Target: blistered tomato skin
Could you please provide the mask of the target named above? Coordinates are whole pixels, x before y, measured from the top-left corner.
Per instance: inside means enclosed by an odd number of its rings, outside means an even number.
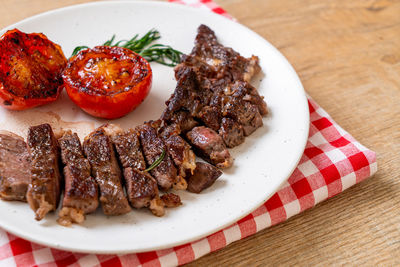
[[[56,100],[62,90],[63,81],[61,75],[66,65],[67,61],[59,45],[52,42],[44,35],[40,33],[35,33],[27,34],[15,29],[6,32],[0,39],[0,105],[8,109],[15,110],[22,110],[42,105]]]
[[[64,85],[69,96],[73,102],[86,112],[93,116],[102,118],[111,119],[122,117],[137,107],[145,98],[148,94],[150,90],[152,82],[152,71],[149,63],[139,55],[130,50],[119,47],[97,46],[92,49],[88,49],[81,51],[75,56],[70,59],[63,74]]]

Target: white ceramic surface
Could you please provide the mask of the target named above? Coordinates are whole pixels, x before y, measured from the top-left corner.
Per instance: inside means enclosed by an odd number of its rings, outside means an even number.
[[[152,28],[158,29],[162,36],[161,42],[187,53],[191,50],[197,27],[203,22],[214,30],[222,44],[232,47],[245,56],[258,55],[263,73],[256,81],[269,106],[270,113],[264,120],[264,126],[246,139],[245,143],[232,150],[235,161],[234,166],[226,171],[214,185],[199,195],[186,192],[178,192],[184,204],[180,208],[169,209],[164,217],[159,218],[152,215],[147,210],[134,211],[124,216],[106,217],[98,210],[96,214],[89,215],[83,226],[62,227],[57,224],[55,214],[48,215],[44,220],[37,222],[27,204],[21,203],[0,201],[0,226],[8,231],[31,241],[64,250],[97,253],[117,253],[140,252],[171,247],[201,238],[233,223],[255,209],[268,199],[290,175],[296,166],[303,152],[308,135],[309,115],[306,97],[299,78],[287,60],[268,42],[248,28],[208,11],[160,2],[110,1],[74,6],[52,11],[32,17],[4,29],[0,34],[15,27],[26,32],[43,32],[53,41],[61,45],[66,55],[70,55],[74,47],[80,45],[94,46],[102,43],[114,34],[119,38],[128,38],[137,33],[143,34]],[[29,125],[50,121],[54,126],[76,129],[82,137],[94,127],[104,122],[86,115],[70,101],[64,92],[59,100],[47,106],[21,112],[11,112],[0,108],[0,127],[25,135]],[[151,93],[139,108],[124,118],[114,121],[126,128],[139,124],[146,120],[159,118],[164,106],[164,102],[175,89],[173,69],[152,63],[154,81]]]

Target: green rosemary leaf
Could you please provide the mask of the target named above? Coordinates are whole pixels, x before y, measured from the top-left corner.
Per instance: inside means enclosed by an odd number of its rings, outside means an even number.
[[[159,44],[155,44],[151,45],[152,43],[161,38],[160,34],[156,29],[152,29],[140,38],[138,34],[134,36],[129,40],[121,40],[114,43],[115,39],[115,35],[113,35],[111,39],[108,40],[102,45],[107,46],[113,46],[122,47],[131,50],[140,55],[144,57],[147,61],[152,62],[157,62],[164,65],[173,67],[180,63],[182,54],[180,51],[176,50],[171,47],[167,45]],[[79,52],[81,50],[89,47],[83,46],[79,47],[75,48],[74,52],[72,56]]]
[[[152,163],[146,170],[143,171],[148,172],[150,171],[156,167],[161,163],[165,156],[166,152],[163,148],[163,150],[162,153],[159,158]]]
[[[79,46],[74,49],[72,54],[71,57],[76,55],[79,51],[89,48],[88,46]]]

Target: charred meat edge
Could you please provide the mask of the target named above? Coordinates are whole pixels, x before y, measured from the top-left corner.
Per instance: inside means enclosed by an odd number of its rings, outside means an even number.
[[[98,187],[95,180],[91,175],[91,168],[88,160],[84,156],[80,141],[76,133],[67,130],[59,140],[61,151],[61,158],[64,165],[64,169],[65,189],[63,201],[63,207],[59,213],[59,217],[58,221],[61,225],[68,226],[72,223],[82,223],[85,219],[84,215],[95,211],[99,205],[98,196]]]
[[[131,209],[127,199],[124,194],[124,191],[121,182],[121,172],[119,168],[112,143],[109,137],[102,128],[98,128],[86,137],[83,144],[84,152],[92,168],[92,174],[99,186],[100,190],[100,200],[103,210],[106,215],[119,215],[128,213]]]
[[[152,200],[159,199],[159,195],[157,183],[155,179],[151,175],[144,171],[146,168],[146,164],[140,147],[140,143],[137,131],[131,129],[127,131],[123,131],[120,127],[116,125],[109,124],[102,127],[111,138],[113,142],[117,152],[119,160],[123,169],[123,175],[127,192],[128,199],[132,207],[137,208],[148,207],[154,215],[161,216],[165,214],[163,203]]]
[[[31,182],[29,185],[27,193],[27,199],[30,206],[36,215],[35,220],[42,220],[48,212],[56,210],[60,197],[61,177],[59,169],[59,149],[58,144],[51,127],[49,124],[36,125],[29,128],[27,141],[28,149],[31,159]]]

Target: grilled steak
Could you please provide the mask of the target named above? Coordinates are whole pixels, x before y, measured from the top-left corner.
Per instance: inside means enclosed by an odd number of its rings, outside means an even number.
[[[198,28],[198,33],[195,40],[195,45],[190,54],[183,57],[181,64],[176,67],[176,72],[179,76],[179,69],[184,65],[194,68],[198,74],[206,77],[209,79],[221,79],[228,83],[238,80],[248,81],[249,82],[254,75],[260,71],[260,68],[258,62],[258,57],[254,56],[250,58],[245,58],[231,48],[225,47],[219,43],[213,31],[205,25],[200,25]]]
[[[121,172],[119,168],[112,143],[109,137],[102,128],[98,128],[88,136],[85,138],[83,146],[85,154],[92,168],[92,174],[95,178],[100,188],[100,200],[103,210],[106,215],[118,215],[128,213],[131,209],[124,193],[121,182]]]
[[[117,151],[121,164],[124,169],[123,171],[127,193],[128,199],[132,206],[135,208],[150,207],[150,201],[155,198],[159,198],[158,186],[156,180],[151,175],[144,171],[146,168],[146,164],[140,147],[140,143],[137,130],[130,130],[126,132],[118,132],[113,134],[112,139]]]
[[[178,173],[181,177],[185,177],[187,173],[193,173],[194,169],[196,168],[195,157],[190,145],[179,135],[180,131],[179,127],[175,124],[164,127],[162,131],[161,135],[167,148],[169,153],[175,164],[178,169]]]
[[[165,207],[172,208],[177,207],[181,205],[182,205],[182,203],[180,197],[177,195],[172,193],[168,193],[161,196],[161,200],[162,200],[165,206]]]
[[[137,131],[133,130],[128,130],[130,131],[117,133],[112,136],[112,140],[118,153],[121,164],[123,168],[134,168],[142,171],[146,169],[146,164],[140,147],[140,143]]]
[[[25,143],[23,138],[10,132],[1,132],[0,135],[0,198],[4,200],[10,200],[26,201],[26,194],[30,179],[30,157]]]
[[[189,131],[196,126],[200,125],[199,124],[190,114],[188,111],[182,110],[174,112],[169,112],[167,108],[162,115],[163,121],[165,117],[165,120],[168,125],[175,125],[180,128],[181,133],[185,133]]]
[[[158,193],[158,188],[156,180],[152,177],[146,172],[133,168],[128,167],[124,169],[124,176],[126,183],[126,187],[129,200],[132,206],[136,208],[149,207],[151,200],[159,197]]]
[[[221,126],[219,130],[219,135],[221,136],[227,147],[231,148],[239,145],[244,142],[245,138],[244,135],[244,131],[242,125],[230,118],[223,118],[222,121]]]
[[[34,126],[29,128],[27,141],[28,149],[31,159],[31,181],[28,188],[27,195],[27,199],[30,206],[36,215],[35,219],[39,220],[43,219],[48,212],[56,210],[60,197],[61,177],[59,169],[59,150],[58,143],[49,124],[41,124],[43,125]]]
[[[156,179],[158,184],[162,189],[167,190],[171,188],[173,184],[177,181],[177,171],[170,156],[166,146],[163,141],[158,135],[158,129],[160,125],[160,122],[153,122],[151,121],[137,127],[140,134],[140,141],[146,161],[149,166],[155,162],[162,154],[165,150],[165,155],[163,159],[159,165],[150,171],[152,176]]]
[[[65,166],[64,168],[65,188],[63,203],[63,208],[59,214],[60,218],[59,222],[64,225],[68,225],[72,222],[82,222],[84,218],[83,214],[94,212],[97,208],[99,204],[98,199],[98,187],[95,180],[91,175],[91,168],[88,160],[84,157],[80,141],[76,133],[73,134],[71,131],[66,131],[59,140],[62,161]]]
[[[222,46],[218,41],[213,31],[205,25],[201,25],[198,29],[198,33],[195,40],[195,46],[190,54],[183,56],[182,61],[175,69],[175,75],[178,82],[176,89],[170,98],[166,103],[167,107],[163,114],[162,119],[168,124],[174,123],[179,125],[189,117],[193,121],[199,121],[204,125],[219,133],[228,147],[234,147],[244,142],[244,137],[249,135],[263,125],[262,116],[268,113],[266,104],[255,88],[249,84],[250,80],[260,69],[257,57],[245,58],[230,48]],[[179,116],[183,112],[186,116],[185,120],[179,120]]]
[[[215,131],[209,128],[203,126],[199,126],[192,129],[191,131],[187,133],[187,137],[190,143],[193,147],[196,153],[204,159],[214,165],[220,168],[226,168],[232,166],[233,160],[222,139]]]
[[[193,174],[193,175],[187,177],[188,183],[188,191],[195,193],[199,193],[205,189],[211,186],[215,181],[217,179],[223,174],[220,170],[209,164],[200,162],[196,162],[196,168]]]

